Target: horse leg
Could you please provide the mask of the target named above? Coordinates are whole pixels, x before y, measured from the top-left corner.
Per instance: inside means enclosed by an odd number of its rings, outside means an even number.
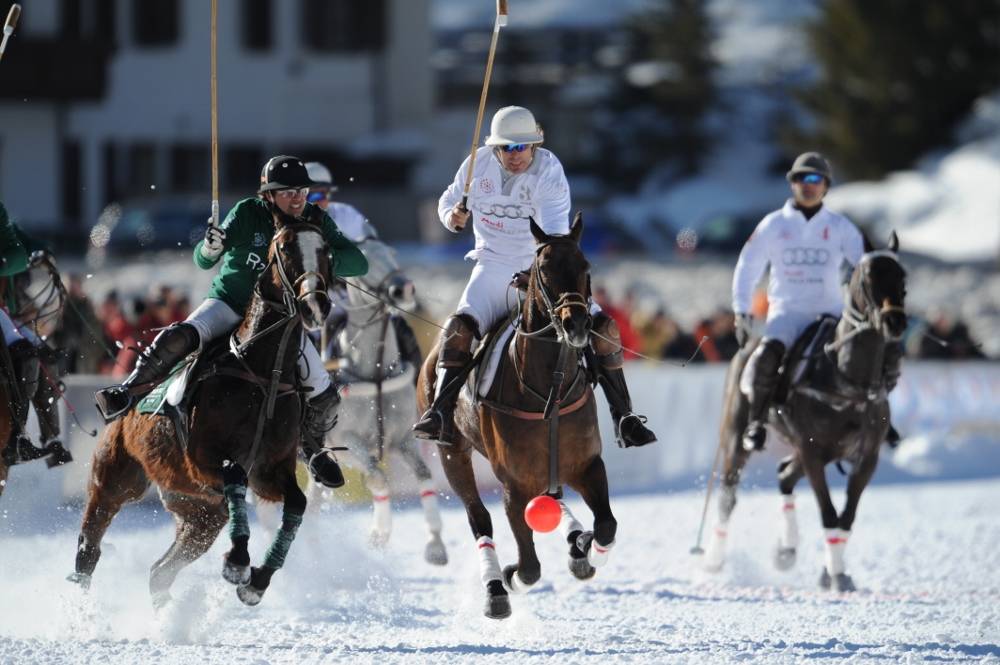
[[[788,570],[792,568],[796,561],[797,548],[799,540],[799,534],[795,504],[794,488],[796,484],[803,476],[804,472],[796,453],[780,461],[778,468],[779,487],[781,495],[779,530],[779,536],[773,565],[779,570]]]
[[[458,445],[439,448],[443,468],[450,485],[465,506],[470,527],[476,540],[480,562],[481,578],[487,592],[487,601],[483,612],[488,618],[501,619],[511,616],[511,608],[508,593],[502,582],[502,574],[492,537],[493,531],[491,518],[478,493],[471,461],[471,447],[465,442],[461,440]]]
[[[581,496],[594,515],[594,523],[593,532],[582,532],[571,545],[570,556],[572,560],[578,553],[584,553],[590,566],[596,568],[605,564],[616,541],[617,523],[610,507],[608,484],[605,466],[601,457],[595,456],[576,482],[570,484]],[[577,573],[571,560],[571,572]]]
[[[387,477],[384,471],[379,465],[378,459],[373,455],[369,455],[365,463],[365,482],[372,496],[373,506],[373,521],[369,537],[369,543],[373,548],[380,549],[385,547],[391,535],[392,523],[392,513],[390,491]]]
[[[419,453],[417,446],[412,442],[405,442],[398,449],[403,459],[413,471],[419,483],[420,498],[425,521],[429,534],[429,539],[425,547],[424,556],[426,562],[435,565],[446,565],[448,561],[447,552],[441,537],[442,523],[438,503],[438,493],[429,469]]]
[[[727,375],[719,445],[723,448],[725,458],[720,480],[717,521],[709,536],[709,542],[701,565],[708,572],[719,572],[725,563],[730,519],[737,502],[737,491],[742,471],[745,466],[750,454],[742,445],[742,436],[749,420],[749,401],[739,389],[739,379],[749,353],[740,352],[732,361]]]
[[[525,492],[512,484],[504,487],[504,504],[507,515],[518,549],[518,563],[506,566],[503,570],[503,580],[505,588],[515,593],[526,593],[541,578],[541,568],[533,541],[533,530],[525,523],[524,514],[529,498]]]
[[[243,603],[252,606],[259,604],[270,583],[273,574],[284,565],[285,558],[301,524],[307,505],[306,497],[299,487],[295,475],[295,468],[293,463],[281,483],[283,490],[283,499],[282,524],[274,538],[261,567],[252,567],[249,582],[237,588],[237,595]]]
[[[846,565],[844,559],[845,551],[861,495],[871,478],[877,465],[877,447],[875,453],[867,456],[851,471],[848,481],[845,506],[838,519],[838,528],[835,533],[827,532],[826,544],[828,568],[832,577],[829,581],[837,592],[855,592],[856,587],[850,575],[846,574]]]
[[[227,462],[223,464],[223,495],[225,499],[229,518],[229,534],[233,547],[225,554],[222,575],[225,580],[236,585],[243,585],[249,582],[251,573],[248,546],[250,533],[247,512],[246,496],[248,480],[246,472],[239,463]]]
[[[166,509],[173,514],[176,522],[175,539],[167,551],[152,567],[150,572],[149,587],[154,607],[163,607],[170,599],[169,590],[180,570],[204,554],[211,546],[229,518],[221,502],[192,497],[168,492],[161,492],[161,499]]]
[[[831,585],[831,579],[844,573],[843,558],[843,551],[846,540],[842,538],[838,524],[838,515],[831,499],[825,473],[825,466],[822,460],[816,457],[816,453],[810,448],[805,449],[799,448],[800,459],[810,483],[819,506],[825,537],[826,563],[820,577],[820,586],[825,589],[829,589]]]
[[[101,554],[100,543],[111,521],[125,503],[140,499],[148,486],[148,480],[139,462],[127,453],[124,446],[122,420],[109,427],[101,444],[94,454],[88,488],[88,499],[82,521],[75,561],[75,570],[67,579],[89,589],[91,578]]]

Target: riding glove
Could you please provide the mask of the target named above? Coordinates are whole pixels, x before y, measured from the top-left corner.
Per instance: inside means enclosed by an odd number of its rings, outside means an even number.
[[[226,237],[226,232],[222,229],[210,224],[207,229],[204,238],[200,251],[203,257],[212,261],[216,260],[224,251],[224,241]]]

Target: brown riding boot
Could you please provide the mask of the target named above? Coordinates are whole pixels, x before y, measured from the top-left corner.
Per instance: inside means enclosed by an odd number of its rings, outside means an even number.
[[[457,439],[454,424],[454,412],[461,386],[466,374],[466,369],[472,359],[471,348],[475,335],[476,323],[466,315],[453,315],[447,322],[442,335],[440,351],[437,366],[436,389],[434,401],[413,428],[414,433],[417,438],[436,440],[441,444],[453,445]]]
[[[596,356],[597,364],[596,370],[598,381],[604,390],[610,409],[615,430],[616,439],[620,447],[636,447],[646,445],[657,441],[656,435],[645,426],[646,417],[634,413],[623,370],[623,353],[619,330],[614,320],[603,311],[595,315],[592,329],[596,334],[591,336],[591,346]]]
[[[778,382],[778,374],[785,351],[785,346],[781,341],[773,339],[764,339],[752,354],[744,371],[751,371],[752,387],[749,409],[749,422],[742,438],[743,447],[747,452],[763,450],[766,437],[765,423],[771,399]]]
[[[138,358],[134,369],[122,384],[103,389],[95,393],[95,402],[105,421],[109,423],[126,413],[140,397],[148,393],[161,381],[166,377],[174,366],[198,348],[200,344],[200,338],[196,329],[190,324],[181,322],[173,324],[161,331],[153,341]]]

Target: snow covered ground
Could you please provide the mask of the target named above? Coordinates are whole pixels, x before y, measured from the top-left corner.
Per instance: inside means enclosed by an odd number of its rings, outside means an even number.
[[[62,580],[74,560],[76,509],[45,527],[55,507],[34,507],[38,529],[0,530],[0,663],[156,662],[171,663],[467,662],[528,663],[625,662],[1000,662],[1000,525],[993,509],[999,483],[990,480],[873,487],[864,497],[848,553],[848,565],[861,591],[848,597],[818,591],[816,583],[823,556],[817,515],[807,492],[800,498],[803,544],[798,569],[779,574],[769,565],[778,505],[775,491],[745,491],[730,529],[733,551],[727,570],[714,576],[700,571],[687,551],[694,538],[703,495],[693,492],[617,496],[612,502],[620,525],[618,543],[608,566],[587,584],[572,579],[565,567],[565,549],[555,534],[538,536],[544,576],[536,592],[513,599],[514,617],[500,623],[483,618],[476,552],[462,512],[453,502],[444,510],[445,538],[452,560],[446,568],[433,568],[421,561],[423,533],[418,509],[402,509],[388,552],[372,552],[365,544],[367,511],[335,507],[308,517],[287,561],[259,608],[245,608],[219,574],[224,539],[180,576],[174,588],[175,603],[156,615],[150,607],[146,590],[147,568],[166,548],[173,533],[165,516],[148,505],[129,508],[112,527],[89,596]],[[514,560],[515,547],[498,502],[491,502],[501,563]],[[250,545],[256,561],[262,556],[264,538],[258,529]],[[570,503],[580,516],[583,504]]]

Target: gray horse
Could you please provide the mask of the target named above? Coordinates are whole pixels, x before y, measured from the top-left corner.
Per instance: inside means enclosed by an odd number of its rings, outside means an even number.
[[[420,365],[419,352],[403,353],[406,348],[415,348],[415,339],[407,346],[405,336],[411,333],[403,320],[393,316],[389,303],[408,311],[415,306],[413,283],[401,273],[393,250],[375,238],[367,238],[358,243],[369,263],[369,272],[364,276],[347,280],[346,292],[339,300],[339,309],[346,314],[346,321],[336,340],[340,362],[333,378],[341,387],[342,402],[338,411],[338,424],[327,437],[327,445],[347,447],[347,462],[363,471],[366,484],[372,495],[374,516],[370,539],[372,546],[383,547],[391,534],[390,486],[382,463],[389,453],[397,453],[416,475],[429,536],[424,555],[429,564],[443,565],[447,563],[447,554],[441,538],[441,524],[436,491],[429,468],[421,457],[411,430],[416,414],[415,377]]]

